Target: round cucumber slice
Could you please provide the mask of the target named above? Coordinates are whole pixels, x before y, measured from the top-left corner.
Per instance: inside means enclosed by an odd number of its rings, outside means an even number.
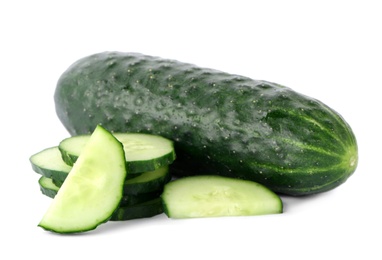
[[[30,159],[31,164],[34,171],[46,177],[51,178],[59,182],[63,182],[72,168],[72,167],[66,164],[62,159],[61,154],[58,147],[50,147],[39,152],[31,156]]]
[[[127,175],[132,174],[156,170],[157,169],[170,164],[176,159],[173,143],[171,140],[156,135],[137,133],[114,133],[113,135],[123,144],[125,155],[127,171]],[[73,165],[76,160],[89,139],[89,135],[79,135],[64,139],[60,142],[59,147],[64,161],[69,165]]]

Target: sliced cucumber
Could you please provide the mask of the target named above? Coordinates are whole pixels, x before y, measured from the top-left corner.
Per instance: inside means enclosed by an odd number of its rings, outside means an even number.
[[[160,197],[142,203],[130,206],[121,207],[117,209],[117,210],[113,215],[110,220],[113,221],[131,220],[133,219],[146,218],[155,216],[160,214],[163,213],[163,207],[162,202]]]
[[[156,170],[143,173],[137,177],[126,180],[124,184],[124,194],[136,195],[137,194],[149,193],[157,191],[162,191],[165,185],[171,180],[171,176],[169,170],[169,166],[165,166]]]
[[[145,193],[137,195],[124,195],[121,201],[117,210],[113,214],[110,220],[115,221],[129,220],[141,218],[146,218],[154,216],[163,213],[163,209],[162,202],[160,196],[162,191],[155,191],[157,192]],[[54,184],[51,179],[44,176],[41,176],[39,180],[40,188],[43,194],[51,198],[54,198],[60,188]]]
[[[141,172],[152,171],[164,166],[171,164],[176,158],[173,143],[171,140],[156,135],[137,133],[114,133],[114,136],[123,144],[126,158],[126,165],[128,174],[141,173]],[[63,160],[69,165],[73,165],[77,159],[89,138],[89,135],[80,135],[67,138],[61,141],[59,145],[59,148],[62,154]]]
[[[72,168],[72,167],[66,164],[62,159],[61,154],[58,147],[52,147],[43,150],[31,156],[30,159],[31,164],[34,171],[46,177],[51,178],[59,182],[63,182]]]
[[[134,195],[159,191],[163,190],[165,184],[171,180],[171,177],[168,166],[163,167],[156,170],[143,173],[138,175],[131,178],[126,178],[124,184],[124,192],[123,190],[124,195]],[[52,183],[59,187],[63,185],[64,181],[56,181],[54,178]]]
[[[121,207],[126,206],[130,206],[138,204],[149,201],[156,198],[160,197],[160,196],[162,192],[163,186],[162,189],[160,189],[156,191],[151,192],[147,192],[135,195],[133,194],[124,195],[122,198],[119,206]],[[60,188],[60,187],[53,182],[52,179],[44,176],[41,176],[38,182],[39,182],[40,189],[43,194],[51,198],[54,198]]]
[[[120,207],[132,206],[135,205],[139,204],[152,200],[156,198],[159,198],[162,192],[162,190],[160,190],[156,191],[147,193],[143,193],[135,195],[131,194],[124,195],[120,203]]]
[[[61,153],[62,158],[65,163],[70,166],[73,166],[76,161],[78,158],[81,152],[89,140],[90,139],[90,135],[89,134],[85,135],[72,136],[64,139],[60,142],[58,147]]]
[[[232,216],[243,216],[281,213],[283,210],[283,205],[279,196],[264,186],[254,182],[250,181],[218,176],[196,176],[180,178],[165,185],[164,191],[161,196],[163,201],[165,214],[171,218],[194,218],[209,217]]]
[[[59,189],[59,187],[53,183],[52,179],[44,176],[41,176],[38,181],[40,188],[41,192],[45,195],[51,198],[54,198],[56,195]]]
[[[65,180],[59,179],[54,178],[54,176],[50,177],[52,178],[52,181],[56,186],[61,187],[64,181]],[[126,180],[127,180],[138,177],[139,176],[143,174],[141,173],[139,174],[129,174],[126,176]]]
[[[123,195],[123,186],[126,176],[126,168],[124,152],[122,144],[109,132],[101,126],[97,126],[83,150],[80,156],[65,180],[44,216],[38,225],[46,230],[61,233],[85,232],[94,229],[99,225],[109,220],[112,215],[118,207]]]

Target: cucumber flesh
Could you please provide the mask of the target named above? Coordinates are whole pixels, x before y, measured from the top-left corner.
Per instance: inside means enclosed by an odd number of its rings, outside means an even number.
[[[165,166],[153,171],[145,172],[130,178],[126,178],[124,182],[124,192],[123,190],[124,195],[135,195],[145,193],[149,193],[158,191],[162,191],[165,184],[171,180],[171,175],[169,171],[169,166]],[[61,187],[65,181],[57,181],[54,179],[52,179],[54,185]]]
[[[176,159],[173,142],[170,140],[157,135],[138,133],[114,133],[113,135],[122,143],[125,151],[126,165],[128,174],[132,174],[155,170],[161,167],[171,164]],[[69,165],[73,165],[76,160],[89,139],[89,135],[80,135],[67,138],[60,142],[59,147],[64,161]]]
[[[50,147],[39,152],[35,154],[30,157],[30,162],[34,171],[46,177],[51,178],[59,182],[63,182],[72,168],[72,167],[66,164],[62,159],[61,154],[58,147]]]
[[[162,191],[155,191],[157,192],[146,193],[135,195],[124,195],[119,205],[119,207],[113,214],[110,220],[129,220],[138,218],[142,218],[151,217],[163,213],[162,203],[160,197]],[[41,176],[39,180],[40,189],[43,194],[51,198],[54,198],[60,188],[54,184],[51,179],[44,176]]]
[[[147,192],[140,194],[135,194],[137,195],[132,194],[124,195],[122,199],[121,198],[120,206],[129,206],[142,203],[156,198],[160,196],[162,192],[162,190],[157,190],[159,191]],[[52,179],[44,176],[41,176],[39,180],[38,181],[40,188],[41,192],[45,195],[53,199],[58,192],[60,188],[59,186],[54,183]]]
[[[171,179],[171,175],[169,171],[169,166],[165,166],[156,170],[143,173],[137,177],[126,180],[124,184],[124,194],[136,195],[137,194],[148,193],[158,191],[163,191],[164,185],[168,183]]]
[[[54,183],[51,178],[45,177],[46,176],[41,176],[38,181],[40,188],[41,192],[45,195],[51,198],[54,198],[56,195],[59,189],[59,187],[55,184]]]
[[[279,196],[264,186],[255,182],[219,176],[212,176],[207,175],[203,176],[198,176],[184,177],[171,182],[165,185],[164,191],[161,196],[163,201],[165,215],[171,218],[194,218],[211,217],[234,216],[245,216],[271,214],[282,213],[283,209],[283,205]]]
[[[112,215],[118,207],[123,195],[123,186],[126,176],[126,167],[123,146],[112,134],[102,127],[98,125],[95,129],[77,161],[70,172],[42,219],[38,225],[46,230],[61,233],[75,233],[88,231],[94,229],[99,225],[109,220]]]

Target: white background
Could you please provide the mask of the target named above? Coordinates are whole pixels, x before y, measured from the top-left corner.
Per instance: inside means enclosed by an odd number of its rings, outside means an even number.
[[[19,259],[23,257],[59,259],[162,259],[347,259],[382,259],[381,170],[381,94],[382,44],[382,9],[377,1],[196,1],[43,1],[1,1],[0,12],[1,156],[0,190],[1,194],[0,234],[1,240],[0,259]],[[353,128],[359,144],[359,167],[346,183],[334,190],[320,195],[301,198],[282,197],[286,211],[280,215],[209,219],[172,220],[163,215],[148,219],[117,223],[107,223],[89,233],[73,235],[58,235],[45,231],[37,226],[51,200],[41,194],[37,181],[39,177],[30,167],[29,156],[42,149],[54,145],[68,134],[57,118],[54,109],[53,95],[58,77],[72,63],[83,56],[107,50],[131,51],[175,59],[250,77],[276,82],[323,101],[341,114]]]

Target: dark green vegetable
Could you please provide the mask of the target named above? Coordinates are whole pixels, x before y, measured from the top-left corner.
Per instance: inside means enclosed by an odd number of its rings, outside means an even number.
[[[356,139],[349,125],[337,112],[317,100],[298,93],[289,88],[273,83],[230,74],[185,63],[134,53],[104,52],[82,58],[69,67],[59,79],[54,96],[57,115],[71,135],[88,134],[98,123],[115,132],[137,132],[158,134],[174,141],[177,160],[173,165],[174,173],[182,176],[193,174],[215,174],[251,180],[263,184],[276,192],[293,195],[311,194],[330,190],[345,182],[357,167],[358,155]]]

